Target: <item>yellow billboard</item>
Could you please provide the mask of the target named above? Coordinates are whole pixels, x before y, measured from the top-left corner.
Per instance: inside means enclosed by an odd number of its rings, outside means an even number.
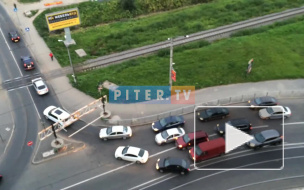
[[[58,12],[46,14],[46,18],[49,30],[49,31],[53,31],[61,29],[78,25],[80,25],[80,17],[78,8],[72,8],[74,9],[70,9]]]

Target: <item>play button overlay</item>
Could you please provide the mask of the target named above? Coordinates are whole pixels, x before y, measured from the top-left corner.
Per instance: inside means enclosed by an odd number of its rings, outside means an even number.
[[[238,147],[244,144],[245,143],[254,139],[252,136],[245,133],[226,123],[225,126],[226,135],[225,140],[225,153],[228,153]]]
[[[267,171],[265,170],[276,171],[284,169],[284,139],[282,144],[278,144],[272,143],[266,140],[267,136],[266,137],[259,135],[264,131],[274,129],[284,136],[284,118],[280,119],[264,120],[259,117],[259,112],[252,110],[250,106],[210,106],[196,106],[194,109],[194,127],[191,131],[205,131],[208,135],[208,141],[202,142],[195,142],[196,145],[188,151],[188,158],[191,164],[192,161],[195,170],[204,171],[230,171],[234,170],[245,171]],[[252,127],[249,133],[239,129],[237,123],[231,121],[238,118],[247,118]],[[215,115],[214,121],[212,120],[200,120],[201,113],[206,113]],[[222,107],[228,109],[229,115],[225,117],[217,117],[217,110],[223,110]],[[252,141],[263,142],[265,146],[255,149],[247,143]],[[225,98],[223,100],[207,103],[205,104],[219,104],[224,102],[227,103]],[[241,100],[234,97],[237,102],[243,101],[243,96],[240,96]],[[225,129],[225,135],[219,131],[219,125],[224,132]],[[261,110],[269,107],[258,107]],[[196,135],[194,134],[194,139],[197,139]],[[294,146],[289,144],[288,146]]]

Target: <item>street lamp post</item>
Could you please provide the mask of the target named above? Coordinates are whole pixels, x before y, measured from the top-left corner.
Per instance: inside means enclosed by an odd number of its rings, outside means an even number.
[[[66,45],[65,43],[65,45],[67,49],[70,63],[70,65],[72,68],[73,75],[72,76],[74,80],[74,83],[77,83],[76,77],[73,65],[72,66],[72,62],[69,49],[69,45]],[[62,40],[57,40],[60,42],[65,42]]]
[[[174,64],[173,61],[173,49],[174,43],[173,45],[174,39],[175,38],[173,38],[172,37],[167,39],[170,40],[170,60],[169,75],[169,79],[170,91],[172,87],[172,68]],[[190,36],[188,35],[183,36],[186,38],[187,38]],[[176,38],[178,38],[177,36]]]

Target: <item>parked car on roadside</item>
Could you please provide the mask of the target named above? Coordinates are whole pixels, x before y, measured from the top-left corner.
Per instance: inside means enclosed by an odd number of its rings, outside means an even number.
[[[122,138],[123,139],[130,138],[132,135],[132,131],[130,127],[131,126],[123,126],[119,125],[121,126],[113,126],[101,129],[99,135],[100,138],[106,141],[106,140],[111,139],[118,139]]]
[[[169,116],[169,117],[161,119],[160,120],[153,123],[152,124],[152,128],[155,132],[159,132],[167,129],[179,127],[183,127],[185,123],[183,116]]]
[[[115,154],[115,158],[121,160],[121,159],[124,160],[139,163],[137,164],[146,163],[149,157],[149,155],[148,151],[143,149],[131,146],[120,146],[116,149]]]
[[[261,148],[264,146],[273,145],[277,145],[282,143],[283,136],[281,136],[277,130],[272,129],[270,130],[266,130],[259,133],[253,135],[254,139],[248,142],[247,141],[247,145],[251,148],[256,149]]]
[[[177,148],[181,150],[182,148],[183,150],[185,149],[193,146],[194,144],[194,139],[196,144],[207,141],[209,141],[207,132],[202,131],[198,131],[190,133],[189,133],[182,136],[178,138],[175,142]]]
[[[164,172],[174,172],[179,173],[183,175],[188,173],[190,170],[190,163],[184,159],[171,157],[166,157],[168,158],[159,158],[156,163],[156,168],[159,172],[163,173]]]
[[[291,116],[291,111],[289,107],[281,106],[279,107],[270,107],[259,110],[259,115],[261,119],[278,119],[287,118]]]

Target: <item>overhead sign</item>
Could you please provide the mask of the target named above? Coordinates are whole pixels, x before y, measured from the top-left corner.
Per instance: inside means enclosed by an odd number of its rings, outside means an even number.
[[[49,31],[53,31],[57,30],[74,26],[79,25],[80,25],[80,17],[78,8],[73,8],[75,9],[70,9],[58,12],[46,14],[46,18],[49,30]]]

